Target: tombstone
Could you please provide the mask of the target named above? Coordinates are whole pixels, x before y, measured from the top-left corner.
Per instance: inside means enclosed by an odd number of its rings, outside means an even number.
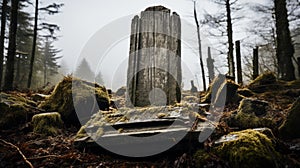
[[[150,105],[170,105],[181,101],[181,83],[182,79],[181,62],[181,23],[179,15],[174,12],[171,14],[169,9],[162,6],[154,6],[148,8],[144,11],[142,11],[140,16],[136,16],[132,19],[131,28],[130,47],[127,76],[127,105],[142,107]]]
[[[194,85],[194,81],[192,79],[191,81],[191,92],[193,93],[198,92],[197,87]]]

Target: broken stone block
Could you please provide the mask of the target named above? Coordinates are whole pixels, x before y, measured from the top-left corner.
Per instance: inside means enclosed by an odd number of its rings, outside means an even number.
[[[127,105],[129,106],[144,107],[150,105],[170,105],[178,103],[181,101],[181,83],[182,79],[181,64],[181,23],[179,15],[174,12],[171,14],[169,9],[162,6],[154,6],[148,8],[144,11],[142,11],[140,16],[135,16],[132,20],[131,26],[130,49],[127,76]]]
[[[89,120],[91,116],[99,110],[108,110],[110,102],[110,99],[106,88],[95,83],[92,83],[68,76],[64,78],[61,82],[58,83],[53,91],[50,96],[45,99],[39,106],[40,108],[44,109],[49,112],[53,111],[57,111],[61,114],[62,118],[67,125],[73,125],[78,127],[82,126],[80,122],[84,123]]]
[[[35,115],[32,117],[33,131],[35,133],[36,133],[49,136],[54,136],[59,134],[59,129],[61,129],[63,125],[63,122],[59,113],[57,112],[54,112],[50,113],[43,113]]]
[[[293,104],[291,108],[288,110],[288,114],[285,121],[284,122],[279,128],[279,133],[281,137],[288,139],[296,138],[300,138],[300,129],[299,125],[300,121],[300,98],[298,98]]]

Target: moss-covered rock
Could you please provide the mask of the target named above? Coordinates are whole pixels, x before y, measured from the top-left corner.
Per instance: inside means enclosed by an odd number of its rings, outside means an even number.
[[[300,138],[300,129],[299,125],[300,121],[300,98],[298,98],[293,104],[291,108],[288,110],[288,114],[286,119],[283,124],[279,127],[279,132],[281,137],[289,139],[292,138]]]
[[[126,92],[126,87],[124,86],[120,88],[116,91],[115,95],[116,94],[118,96],[124,96]]]
[[[24,96],[20,94],[14,93],[9,94],[7,93],[0,93],[0,129],[10,129],[14,127],[17,127],[30,121],[33,114],[37,111],[35,107],[36,106],[35,102],[29,100]]]
[[[247,88],[241,88],[243,89],[238,89],[237,93],[240,95],[244,96],[245,97],[251,97],[255,95],[256,94],[249,89]]]
[[[91,115],[97,112],[98,109],[103,110],[108,110],[110,102],[109,96],[105,87],[97,84],[85,81],[68,76],[64,78],[61,82],[57,84],[51,95],[43,102],[38,106],[48,111],[57,111],[61,114],[62,118],[66,124],[74,125],[79,127],[80,123],[77,116],[79,116],[81,122],[85,122],[88,121]]]
[[[278,90],[283,88],[283,85],[279,83],[274,73],[271,72],[267,72],[260,75],[255,79],[249,83],[248,88],[252,91],[256,93],[262,93],[267,91],[271,91]]]
[[[244,98],[240,103],[238,110],[236,114],[232,114],[230,118],[227,122],[229,126],[234,127],[239,127],[240,129],[255,128],[265,127],[270,128],[274,128],[275,124],[275,122],[273,121],[271,116],[267,112],[268,103],[264,101],[256,100],[257,99]]]
[[[61,129],[63,125],[63,123],[61,119],[61,115],[60,114],[56,112],[51,112],[53,113],[43,113],[35,115],[32,118],[33,132],[39,134],[53,136],[58,135],[59,131],[59,129]]]
[[[201,149],[197,151],[196,152],[193,156],[193,159],[195,163],[195,166],[198,168],[198,167],[200,168],[205,166],[210,161],[211,157],[208,152],[202,149]]]
[[[248,129],[250,130],[245,130],[237,132],[233,132],[227,135],[227,140],[222,142],[217,145],[212,149],[215,154],[221,157],[221,158],[229,163],[230,167],[237,168],[250,168],[257,167],[255,168],[277,167],[281,167],[280,163],[281,161],[281,157],[279,153],[275,150],[274,145],[270,139],[264,134],[254,130]]]

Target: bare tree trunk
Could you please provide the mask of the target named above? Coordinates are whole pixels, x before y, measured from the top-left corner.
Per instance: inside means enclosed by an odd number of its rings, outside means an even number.
[[[16,36],[17,30],[18,16],[18,12],[19,0],[12,0],[11,3],[11,18],[10,25],[9,38],[9,42],[7,58],[6,65],[5,80],[3,90],[8,91],[13,90],[14,71],[14,62],[16,54]]]
[[[207,63],[209,78],[209,79],[210,84],[215,77],[214,68],[214,59],[212,59],[211,52],[211,50],[209,46],[208,48],[208,54]]]
[[[194,17],[197,28],[198,41],[199,51],[200,64],[202,75],[203,87],[204,89],[202,90],[206,91],[206,83],[205,74],[203,62],[202,51],[201,43],[200,28],[199,23],[197,18],[196,5],[196,1],[194,1]]]
[[[36,0],[35,9],[34,31],[33,39],[32,52],[30,63],[30,69],[28,79],[27,88],[30,88],[31,86],[32,77],[33,71],[34,62],[36,50],[37,33],[38,21],[38,8],[39,0]]]
[[[259,63],[258,59],[259,61],[258,54],[258,48],[257,46],[254,50],[253,48],[253,80],[258,77],[259,73]]]
[[[236,54],[237,70],[237,77],[238,83],[242,85],[243,83],[242,75],[242,71],[241,56],[240,45],[240,41],[236,41],[235,43],[236,45]]]
[[[1,23],[1,27],[0,44],[0,91],[2,86],[3,67],[4,51],[5,34],[6,22],[7,5],[8,1],[7,0],[3,0],[2,4],[2,8]]]
[[[286,4],[286,0],[275,0],[275,7],[276,27],[276,31],[277,37],[276,41],[277,46],[276,51],[279,67],[279,69],[280,77],[284,80],[290,81],[291,80],[295,80],[295,74],[292,59],[294,52],[294,47],[293,47],[291,38],[290,34],[288,18]]]
[[[235,70],[234,63],[233,48],[234,44],[233,43],[233,33],[232,26],[231,13],[230,4],[230,0],[226,0],[226,7],[227,23],[227,29],[228,43],[229,47],[228,48],[228,61],[229,71],[229,75],[234,78],[235,78]]]

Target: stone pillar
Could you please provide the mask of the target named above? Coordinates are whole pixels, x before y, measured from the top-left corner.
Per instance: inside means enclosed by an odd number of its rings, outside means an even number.
[[[131,30],[129,60],[127,79],[127,104],[135,106],[162,105],[169,105],[181,101],[181,83],[182,79],[181,70],[181,24],[179,15],[175,13],[170,14],[170,10],[162,6],[148,7],[145,11],[142,11],[140,16],[136,16],[132,19]]]

